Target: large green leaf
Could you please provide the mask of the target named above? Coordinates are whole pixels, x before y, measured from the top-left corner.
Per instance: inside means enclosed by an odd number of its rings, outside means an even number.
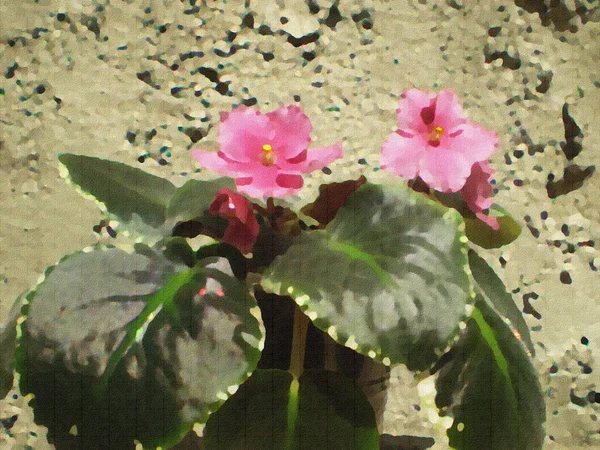
[[[0,399],[4,398],[12,387],[13,382],[14,364],[14,352],[16,347],[17,325],[17,320],[21,313],[22,300],[19,296],[13,304],[7,315],[0,320]]]
[[[470,301],[470,284],[466,270],[467,260],[462,221],[458,213],[433,202],[401,185],[376,185],[367,183],[352,194],[325,229],[302,233],[284,255],[278,257],[263,275],[263,288],[280,295],[291,295],[316,325],[341,343],[373,358],[392,363],[404,363],[414,369],[422,369],[434,361],[456,331],[465,313],[465,304]]]
[[[485,260],[479,256],[471,249],[468,256],[470,268],[475,281],[480,289],[483,298],[487,301],[488,305],[494,309],[497,314],[501,316],[517,338],[523,341],[530,353],[534,356],[535,352],[533,343],[531,339],[529,328],[513,299],[511,294],[507,292],[506,288],[501,280],[491,267],[487,264]]]
[[[437,390],[436,403],[443,413],[451,413],[455,419],[448,432],[451,447],[457,450],[538,450],[542,448],[544,437],[545,404],[536,372],[522,342],[515,338],[512,330],[483,299],[479,298],[474,311],[463,335],[450,353],[451,359],[441,370],[436,383]]]
[[[327,449],[352,450],[377,450],[379,437],[372,408],[359,387],[347,378],[333,372],[307,370],[297,382],[290,373],[278,370],[257,370],[247,382],[208,420],[204,434],[205,447],[212,450],[304,450]]]
[[[165,233],[162,227],[166,218],[167,207],[176,190],[175,186],[167,180],[122,163],[89,156],[63,153],[58,156],[60,162],[67,168],[71,182],[77,185],[83,192],[91,195],[104,205],[109,216],[123,223],[128,230],[140,235],[146,235],[154,241],[154,235],[161,236]]]
[[[145,243],[153,244],[170,235],[178,224],[194,221],[198,226],[195,234],[204,233],[214,236],[221,236],[227,225],[227,220],[208,213],[208,208],[215,198],[215,191],[224,188],[235,190],[235,182],[229,178],[220,178],[209,181],[190,179],[182,186],[177,188],[167,180],[150,174],[144,171],[119,162],[89,156],[61,153],[58,160],[67,168],[70,181],[79,187],[83,193],[91,195],[103,205],[109,218],[119,221],[122,228],[136,238],[141,238]],[[181,235],[189,237],[184,231]]]
[[[35,420],[49,427],[50,438],[58,448],[114,449],[131,449],[135,438],[148,447],[174,444],[189,430],[194,422],[203,422],[256,367],[264,340],[258,307],[243,283],[233,276],[225,259],[207,258],[193,268],[172,263],[146,246],[139,244],[131,251],[111,247],[75,253],[66,257],[57,265],[47,270],[44,280],[27,297],[30,303],[17,356],[17,368],[21,374],[21,388],[24,393],[34,393]],[[72,425],[77,427],[77,436],[73,436]]]

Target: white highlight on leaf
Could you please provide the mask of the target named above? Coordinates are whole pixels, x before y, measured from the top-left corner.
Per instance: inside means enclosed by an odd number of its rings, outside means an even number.
[[[219,400],[221,400],[226,401],[228,399],[228,395],[224,392],[221,391],[216,394],[216,395]]]
[[[291,295],[292,294],[294,290],[292,286],[291,286],[287,288],[287,293]]]
[[[391,365],[391,361],[389,357],[384,357],[382,361],[385,366],[389,366]]]
[[[232,385],[228,387],[227,390],[230,395],[234,395],[237,391],[239,389],[239,385]]]
[[[193,431],[195,432],[198,437],[203,437],[203,433],[205,428],[205,424],[195,423],[193,427]]]
[[[474,310],[474,306],[470,304],[466,304],[465,307],[465,312],[467,316],[471,316]]]
[[[264,348],[264,342],[262,342],[254,336],[251,334],[242,331],[241,335],[242,339],[252,347],[260,349],[261,343]]]
[[[306,313],[305,313],[309,318],[312,321],[316,320],[318,316],[316,312],[314,311],[306,311]]]
[[[303,306],[309,301],[310,297],[307,295],[302,295],[296,298],[296,302],[299,306]]]
[[[358,347],[358,345],[355,339],[355,336],[351,335],[347,340],[344,345],[347,347],[351,348],[352,350],[356,350]]]
[[[457,430],[458,432],[462,432],[463,431],[465,427],[464,422],[463,424],[462,422],[457,425]]]
[[[368,355],[369,357],[374,359],[377,355],[375,351],[371,350],[368,353]]]
[[[332,325],[327,330],[328,335],[333,339],[336,340],[338,339],[338,336],[336,328]]]

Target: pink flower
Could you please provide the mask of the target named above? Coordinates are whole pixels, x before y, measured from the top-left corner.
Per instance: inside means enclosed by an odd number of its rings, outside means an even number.
[[[431,188],[443,192],[456,192],[463,187],[474,163],[488,159],[498,145],[497,135],[467,120],[454,94],[449,90],[442,91],[436,95],[412,89],[402,94],[397,111],[398,130],[387,138],[382,147],[380,161],[383,168],[403,177],[411,179],[420,176]]]
[[[311,122],[299,107],[290,105],[265,114],[255,109],[240,107],[222,115],[218,135],[220,151],[216,152],[194,150],[193,155],[205,168],[235,178],[237,190],[257,199],[264,196],[281,197],[295,194],[303,185],[302,175],[321,168],[342,156],[342,144],[308,150],[312,128]]]
[[[489,181],[493,172],[486,162],[477,162],[472,166],[471,173],[461,191],[463,197],[469,208],[475,213],[478,218],[490,226],[493,230],[499,230],[499,225],[498,220],[494,217],[483,214],[482,211],[488,209],[492,204],[491,195],[493,190]]]
[[[228,219],[229,223],[222,239],[225,242],[239,249],[242,253],[247,254],[251,251],[256,241],[259,230],[259,225],[253,211],[252,206],[246,198],[228,189],[221,189],[216,192],[216,198],[209,207],[209,213]]]

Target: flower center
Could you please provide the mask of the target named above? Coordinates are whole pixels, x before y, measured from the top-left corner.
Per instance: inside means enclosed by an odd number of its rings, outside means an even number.
[[[443,127],[439,126],[437,126],[430,132],[428,143],[431,145],[436,147],[439,146],[441,137],[444,133],[445,131]]]
[[[261,164],[268,167],[273,165],[274,163],[274,157],[273,150],[272,146],[268,144],[263,144],[262,147]]]

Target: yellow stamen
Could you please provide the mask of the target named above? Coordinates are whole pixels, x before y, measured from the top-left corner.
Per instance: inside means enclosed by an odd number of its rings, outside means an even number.
[[[272,146],[268,144],[263,144],[262,147],[263,154],[261,159],[261,163],[266,166],[270,166],[274,164],[274,156],[272,152],[273,150]]]
[[[429,137],[429,140],[432,141],[439,141],[440,137],[444,134],[445,131],[443,127],[438,126],[432,131]]]

